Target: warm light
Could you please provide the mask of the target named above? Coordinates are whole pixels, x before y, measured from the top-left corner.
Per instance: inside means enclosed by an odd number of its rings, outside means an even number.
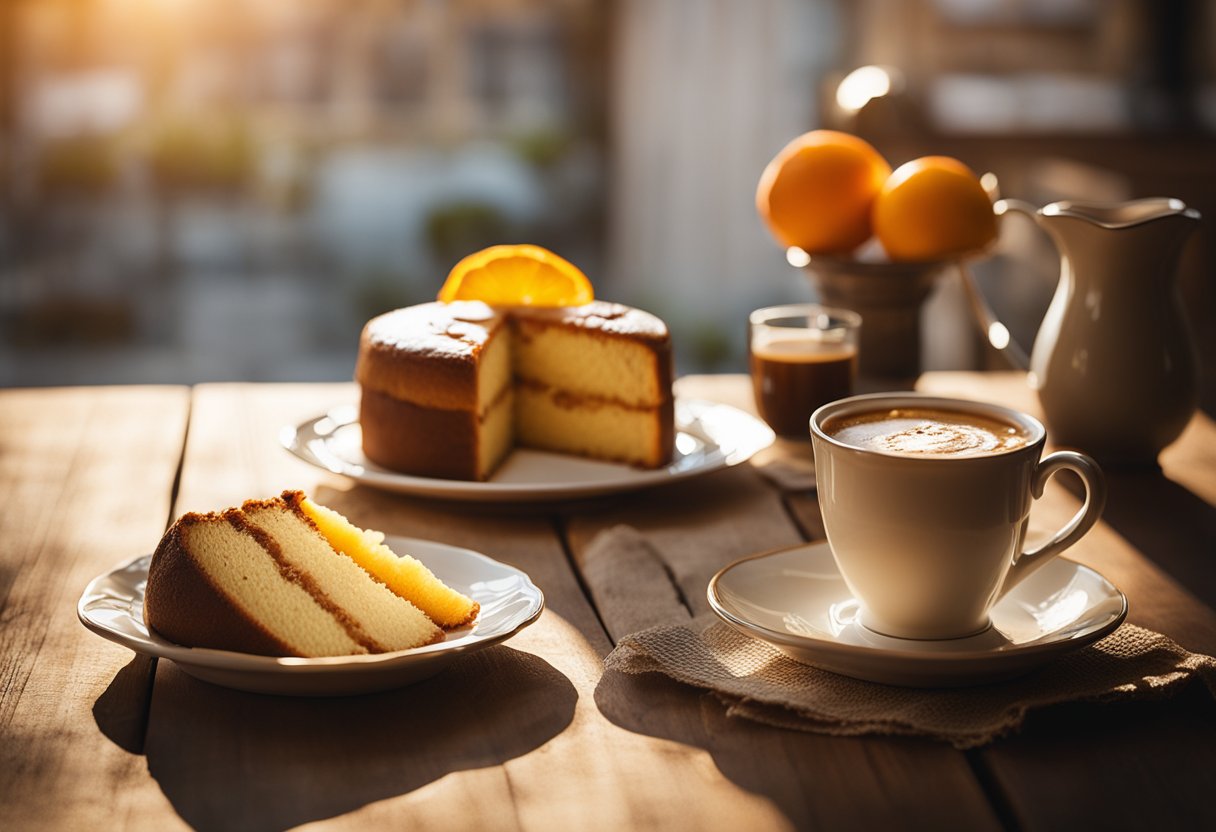
[[[1011,338],[1008,330],[1001,322],[992,322],[988,329],[988,338],[991,345],[998,350],[1003,350],[1009,346]]]
[[[696,452],[702,443],[689,434],[679,430],[676,434],[675,441],[676,451],[682,456],[687,456]]]
[[[1054,632],[1076,621],[1089,606],[1090,601],[1088,593],[1081,589],[1066,590],[1055,594],[1036,609],[1024,604],[1043,632]]]
[[[789,264],[796,268],[805,268],[811,261],[810,255],[802,249],[796,246],[792,246],[786,249],[786,259]]]
[[[892,78],[890,73],[882,67],[870,65],[858,68],[849,73],[840,83],[836,92],[836,101],[841,108],[849,112],[856,112],[862,109],[870,100],[887,95],[892,90]]]
[[[999,198],[999,184],[997,176],[991,172],[986,172],[980,178],[980,182],[981,186],[990,199],[994,201]]]

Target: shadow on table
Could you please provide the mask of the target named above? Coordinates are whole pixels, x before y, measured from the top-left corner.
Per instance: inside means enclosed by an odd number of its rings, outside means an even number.
[[[999,829],[987,816],[988,808],[976,792],[942,799],[942,790],[956,788],[959,776],[970,777],[962,757],[947,745],[900,737],[867,737],[864,743],[852,737],[836,737],[784,729],[726,715],[725,707],[710,694],[679,683],[659,673],[627,674],[608,670],[595,689],[596,706],[609,721],[626,730],[700,748],[710,754],[718,771],[738,787],[771,801],[794,828],[875,829],[890,828],[894,818],[901,817],[914,828],[931,829],[966,828]],[[875,770],[894,775],[890,781],[874,777]],[[689,707],[689,697],[699,700],[700,707]],[[914,760],[919,768],[908,768]]]
[[[318,502],[342,513],[350,512],[352,519],[359,515],[400,511],[406,514],[415,511],[433,511],[450,518],[501,519],[518,519],[524,521],[619,510],[633,503],[643,504],[659,495],[673,494],[687,483],[676,482],[634,491],[562,500],[484,501],[446,499],[417,494],[401,494],[356,483],[342,489],[321,484],[312,496]]]
[[[462,658],[437,676],[402,690],[365,696],[320,699],[261,696],[222,688],[193,679],[166,661],[159,668],[144,747],[149,770],[182,819],[196,830],[285,830],[309,822],[339,816],[375,802],[408,793],[456,771],[496,766],[545,744],[571,723],[578,694],[568,679],[539,657],[500,645]],[[100,724],[106,708],[95,710],[101,729],[108,737],[132,741],[126,727]],[[110,686],[129,686],[122,671]]]
[[[1169,479],[1159,470],[1130,471],[1106,470],[1108,497],[1102,519],[1141,552],[1209,607],[1216,607],[1216,508],[1183,486]],[[1060,479],[1079,498],[1083,497],[1083,488],[1078,478],[1066,476]]]

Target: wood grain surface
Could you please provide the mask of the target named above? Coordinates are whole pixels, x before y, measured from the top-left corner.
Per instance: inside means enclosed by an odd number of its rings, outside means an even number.
[[[175,823],[141,755],[153,664],[86,631],[76,620],[75,604],[89,579],[120,562],[151,551],[166,527],[188,416],[188,389],[143,387],[0,391],[0,492],[5,498],[0,517],[0,828],[13,830],[85,828],[124,824],[123,817],[159,818],[171,829]]]
[[[598,535],[623,524],[638,530],[663,562],[655,575],[671,584],[654,598],[677,615],[704,613],[706,582],[721,566],[752,553],[823,537],[815,493],[787,473],[810,470],[809,444],[782,442],[747,465],[649,492],[556,505],[481,505],[442,502],[376,491],[308,466],[278,447],[279,430],[355,398],[353,385],[229,385],[177,388],[95,388],[0,391],[0,658],[0,829],[365,829],[1036,829],[1216,826],[1207,773],[1216,769],[1216,707],[1198,690],[1164,703],[1060,706],[1034,715],[1021,733],[966,754],[936,742],[903,738],[835,738],[777,729],[726,716],[715,697],[656,675],[605,674],[602,660],[639,612],[589,591],[583,567]],[[171,519],[186,511],[214,509],[299,487],[366,527],[468,547],[526,570],[547,595],[542,619],[507,643],[460,659],[436,677],[396,692],[335,699],[297,699],[240,693],[197,681],[170,663],[140,658],[87,632],[75,619],[75,601],[93,575],[153,548]],[[1165,633],[1192,649],[1216,654],[1216,425],[1201,415],[1162,459],[1162,472],[1112,475],[1112,506],[1106,518],[1071,554],[1110,577],[1131,598],[1130,620]],[[1022,375],[948,373],[923,376],[921,388],[1036,409]],[[745,376],[682,378],[679,394],[752,407]],[[1057,526],[1078,504],[1066,483],[1053,482],[1031,521],[1039,533]]]

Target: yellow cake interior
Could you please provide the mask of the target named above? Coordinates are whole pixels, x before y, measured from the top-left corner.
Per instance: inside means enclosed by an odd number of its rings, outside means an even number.
[[[477,467],[480,476],[485,477],[500,465],[513,448],[514,399],[515,400],[512,369],[512,343],[508,331],[502,330],[489,340],[482,352],[479,370],[477,411],[480,422],[481,437],[477,450]]]
[[[512,364],[516,381],[514,416],[515,443],[523,446],[650,467],[664,462],[663,426],[654,413],[671,393],[660,389],[660,375],[656,373],[654,351],[644,344],[618,338],[603,338],[574,328],[542,325],[528,320],[519,320],[512,344]]]
[[[339,513],[304,497],[299,504],[334,549],[343,554],[394,593],[415,605],[437,624],[446,629],[464,626],[476,617],[479,607],[476,602],[444,584],[422,563],[408,554],[397,555],[384,542],[385,537],[381,532],[361,529]]]
[[[660,377],[656,371],[653,349],[642,343],[622,338],[606,338],[578,328],[548,325],[539,321],[516,319],[516,336],[513,340],[512,368],[517,379],[527,382],[537,382],[572,395],[601,398],[640,408],[657,407],[671,391],[660,389]]]
[[[322,588],[325,596],[371,641],[373,652],[386,652],[410,648],[437,640],[435,624],[413,604],[390,591],[382,583],[367,580],[367,575],[352,558],[338,554],[342,550],[331,546],[326,537],[281,501],[246,503],[241,509],[250,522],[270,535],[289,564]]]
[[[237,608],[264,628],[277,640],[292,647],[301,656],[333,656],[366,653],[367,649],[355,641],[332,615],[328,614],[307,590],[297,583],[285,581],[273,560],[267,557],[263,547],[251,536],[237,529],[225,519],[217,516],[214,521],[191,524],[182,529],[183,543],[192,554],[195,564],[217,589],[225,594]]]

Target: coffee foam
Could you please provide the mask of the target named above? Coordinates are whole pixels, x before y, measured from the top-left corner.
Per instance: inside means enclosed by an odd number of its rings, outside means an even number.
[[[1027,445],[1031,438],[1023,429],[1011,424],[976,414],[933,409],[904,408],[865,413],[828,420],[823,424],[823,431],[838,441],[858,448],[900,455],[948,457],[983,455],[1013,450]]]
[[[855,348],[837,343],[825,343],[801,339],[788,339],[786,340],[774,340],[752,345],[752,354],[755,358],[773,362],[799,364],[850,360],[856,356]]]
[[[856,355],[856,347],[841,337],[833,337],[822,332],[792,330],[787,332],[754,335],[750,348],[753,357],[769,361],[787,363],[814,363],[850,359]]]

